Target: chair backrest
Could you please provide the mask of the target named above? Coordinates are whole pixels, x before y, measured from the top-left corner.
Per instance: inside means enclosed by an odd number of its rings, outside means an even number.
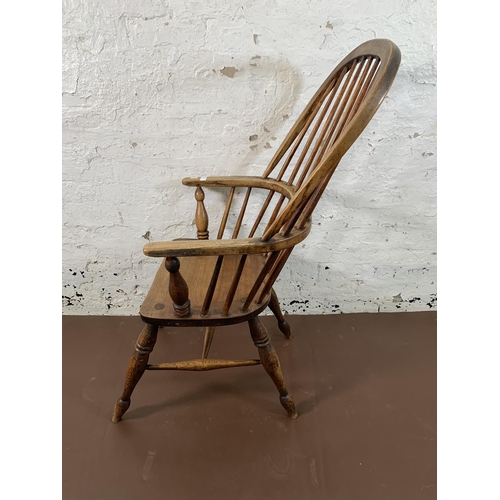
[[[372,118],[390,89],[399,68],[401,57],[398,47],[390,40],[376,39],[362,44],[345,57],[331,73],[310,101],[276,152],[260,181],[254,180],[254,186],[247,188],[231,237],[238,238],[252,190],[256,187],[267,188],[269,192],[248,234],[249,238],[257,236],[261,227],[261,241],[270,241],[277,235],[286,236],[297,234],[300,241],[306,236],[310,228],[312,213],[340,160],[361,133]],[[255,299],[260,304],[267,296],[293,249],[289,247],[271,252],[267,256],[262,269],[247,297],[242,309],[246,311]],[[243,255],[229,290],[223,315],[228,313],[247,258]],[[223,238],[237,184],[234,177],[231,190],[222,219],[217,238]],[[208,310],[222,261],[220,256],[203,308],[204,315]],[[204,231],[200,237],[208,238],[208,232]],[[200,201],[204,197],[200,191]],[[268,220],[263,219],[268,212]]]
[[[370,121],[390,89],[395,78],[401,61],[401,54],[397,46],[389,40],[377,39],[363,43],[342,60],[323,83],[304,110],[274,155],[262,178],[268,181],[277,181],[281,185],[286,184],[288,191],[271,189],[248,235],[254,238],[261,223],[264,227],[260,240],[268,241],[276,235],[287,236],[294,232],[309,231],[313,211],[341,159]],[[247,309],[254,299],[259,303],[267,296],[293,249],[289,248],[268,254],[265,264],[248,295],[242,310]],[[248,187],[231,238],[238,237],[252,189]],[[233,186],[217,238],[222,237],[235,190]],[[239,275],[234,277],[232,289],[237,287]],[[271,213],[268,220],[263,222],[265,212]],[[241,270],[246,259],[243,255],[241,263]]]
[[[276,206],[261,239],[267,240],[280,231],[285,235],[289,233],[296,223],[298,228],[302,228],[312,213],[340,160],[364,129],[376,112],[392,85],[400,65],[401,55],[397,46],[388,39],[376,39],[364,43],[355,49],[341,61],[318,90],[304,110],[276,152],[262,178],[268,178],[275,172],[275,180],[285,180],[287,184],[295,187],[296,192],[287,205],[280,211],[283,198]]]
[[[270,191],[256,219],[245,224],[251,227],[248,237],[260,236],[265,242],[278,233],[288,235],[294,226],[301,228],[305,226],[340,160],[371,120],[391,87],[399,67],[401,56],[398,47],[388,39],[375,39],[362,44],[345,57],[330,74],[312,98],[277,150],[261,178],[280,181],[294,190],[292,196],[276,195],[276,191]],[[247,189],[231,238],[239,237],[244,217],[248,218],[246,212],[252,188]],[[219,231],[218,239],[223,236],[229,212],[233,209],[233,188]]]

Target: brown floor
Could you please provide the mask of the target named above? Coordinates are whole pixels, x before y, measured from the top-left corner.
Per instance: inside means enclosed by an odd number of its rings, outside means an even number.
[[[122,500],[190,499],[275,500],[333,499],[337,500],[436,499],[436,313],[421,313],[353,314],[322,316],[289,316],[294,338],[288,342],[281,334],[273,317],[262,318],[280,358],[287,386],[294,397],[300,417],[294,421],[288,419],[278,400],[278,392],[261,366],[202,372],[147,371],[133,394],[132,403],[122,422],[113,425],[110,420],[114,404],[122,389],[126,366],[142,324],[138,317],[63,317],[63,499]],[[201,329],[163,329],[149,362],[154,363],[201,357],[202,333]],[[224,358],[257,358],[246,324],[217,329],[210,356]]]

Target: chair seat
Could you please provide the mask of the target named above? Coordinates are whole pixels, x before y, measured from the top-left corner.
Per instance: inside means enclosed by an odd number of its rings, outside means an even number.
[[[163,326],[217,326],[238,323],[249,320],[256,316],[266,308],[270,299],[270,292],[266,295],[261,303],[257,303],[255,297],[246,311],[242,312],[242,307],[253,285],[265,262],[265,255],[259,254],[253,254],[247,256],[243,272],[240,280],[231,306],[227,315],[223,315],[222,311],[226,298],[242,255],[228,255],[224,256],[218,280],[208,314],[202,317],[201,312],[207,290],[211,281],[218,256],[208,256],[179,257],[180,271],[188,286],[191,306],[191,315],[181,318],[176,315],[168,290],[170,275],[166,269],[164,258],[158,270],[149,292],[140,309],[140,314],[144,322],[151,324]]]

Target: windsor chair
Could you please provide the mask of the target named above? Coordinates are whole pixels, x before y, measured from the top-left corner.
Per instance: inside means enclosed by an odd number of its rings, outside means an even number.
[[[369,122],[387,94],[398,71],[401,56],[398,47],[389,40],[375,39],[362,44],[343,59],[323,83],[306,107],[274,155],[262,177],[241,176],[185,178],[182,184],[195,187],[197,239],[147,243],[143,249],[146,256],[164,258],[140,311],[140,315],[145,324],[128,365],[124,390],[114,409],[113,422],[118,422],[130,406],[131,394],[145,370],[191,370],[200,371],[262,364],[278,390],[281,404],[292,419],[298,416],[293,399],[286,388],[277,354],[258,315],[268,306],[273,312],[284,335],[290,339],[290,328],[283,315],[273,285],[294,247],[306,238],[311,228],[311,215],[340,160]],[[159,326],[193,326],[206,327],[201,359],[159,364],[148,364],[148,358],[154,347]],[[210,359],[208,355],[216,327],[248,321],[251,336],[261,359],[230,360]],[[209,219],[204,203],[204,187],[224,187],[230,189],[215,241],[209,239]],[[256,219],[246,225],[251,228],[247,237],[241,237],[243,222],[252,194],[259,190],[268,192]],[[238,193],[243,188],[244,196],[230,237],[226,239],[228,219]]]

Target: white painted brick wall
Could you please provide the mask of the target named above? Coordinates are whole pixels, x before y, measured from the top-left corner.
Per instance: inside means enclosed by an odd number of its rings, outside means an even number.
[[[182,177],[205,175],[260,175],[275,150],[311,96],[340,59],[359,44],[374,37],[392,39],[402,50],[402,65],[389,97],[340,165],[316,210],[311,235],[295,250],[275,287],[285,310],[290,313],[312,313],[423,310],[436,307],[436,11],[434,0],[337,1],[253,1],[63,0],[63,313],[68,314],[136,314],[160,261],[141,254],[146,241],[194,236],[194,190],[181,185]],[[221,210],[223,200],[220,191],[207,191],[206,205],[209,212]]]

